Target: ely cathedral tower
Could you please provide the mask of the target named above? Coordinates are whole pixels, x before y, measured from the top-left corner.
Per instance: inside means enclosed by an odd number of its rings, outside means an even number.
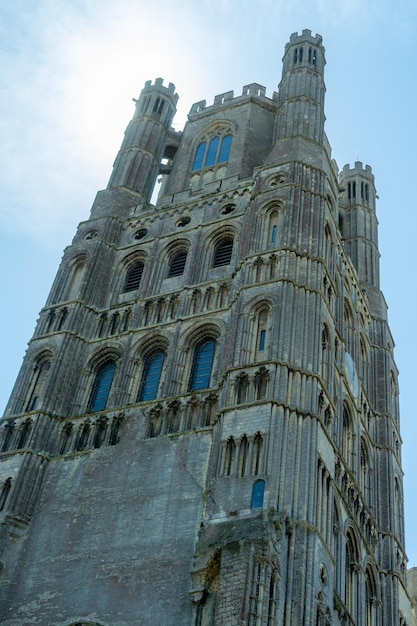
[[[397,372],[385,300],[380,290],[375,185],[371,168],[358,163],[339,172],[324,131],[324,50],[321,37],[308,31],[292,35],[285,49],[281,84],[271,99],[260,84],[245,85],[240,96],[227,92],[193,105],[182,133],[171,128],[178,97],[172,84],[146,82],[125,135],[107,188],[97,194],[88,220],[80,224],[72,244],[66,249],[47,302],[41,313],[0,428],[0,612],[2,625],[81,626],[404,626],[411,623],[406,588]],[[156,204],[150,202],[157,177],[163,177]]]

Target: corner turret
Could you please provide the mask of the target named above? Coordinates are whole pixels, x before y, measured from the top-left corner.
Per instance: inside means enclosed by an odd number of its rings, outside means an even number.
[[[364,287],[370,287],[380,288],[379,272],[378,223],[376,212],[376,193],[374,177],[370,165],[363,166],[362,162],[357,161],[352,169],[349,165],[345,165],[340,175],[340,185],[343,191],[340,201],[341,212],[340,217],[340,227],[346,251],[349,255],[357,271],[360,282]]]

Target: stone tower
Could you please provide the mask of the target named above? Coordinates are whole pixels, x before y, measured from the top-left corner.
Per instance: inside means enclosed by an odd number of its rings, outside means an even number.
[[[397,374],[385,300],[380,290],[375,185],[371,168],[358,163],[339,172],[324,131],[324,50],[321,37],[306,30],[292,35],[285,49],[281,84],[271,99],[260,84],[247,84],[236,98],[231,91],[193,105],[183,132],[171,129],[177,98],[174,85],[164,86],[162,79],[147,83],[138,100],[106,189],[98,193],[88,220],[80,224],[72,244],[67,248],[27,352],[0,428],[0,611],[3,625],[106,626],[392,626],[411,624],[406,584]],[[157,176],[162,182],[156,204],[150,203]]]

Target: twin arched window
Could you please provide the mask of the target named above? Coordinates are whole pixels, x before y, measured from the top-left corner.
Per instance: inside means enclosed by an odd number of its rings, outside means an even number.
[[[232,134],[228,134],[221,137],[216,135],[209,140],[211,141],[204,141],[198,145],[195,156],[192,169],[194,171],[207,167],[213,166],[217,164],[224,163],[229,160],[230,151],[232,143]]]
[[[103,410],[106,408],[108,399],[116,369],[116,363],[112,360],[108,360],[99,367],[96,373],[90,400],[89,405],[89,410],[92,412]]]

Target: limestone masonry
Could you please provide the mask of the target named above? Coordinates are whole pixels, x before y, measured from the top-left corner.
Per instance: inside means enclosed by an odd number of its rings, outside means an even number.
[[[371,168],[358,162],[339,171],[324,131],[324,49],[320,35],[294,33],[285,48],[280,89],[269,98],[261,84],[246,84],[239,95],[228,92],[193,105],[182,133],[171,128],[178,98],[173,84],[158,79],[145,83],[126,131],[107,188],[97,193],[89,219],[81,223],[71,245],[66,249],[47,303],[42,310],[0,428],[0,624],[9,626],[412,626],[412,615],[407,591],[397,373],[385,301],[380,288],[375,183]],[[153,191],[158,177],[161,183],[155,205]]]

